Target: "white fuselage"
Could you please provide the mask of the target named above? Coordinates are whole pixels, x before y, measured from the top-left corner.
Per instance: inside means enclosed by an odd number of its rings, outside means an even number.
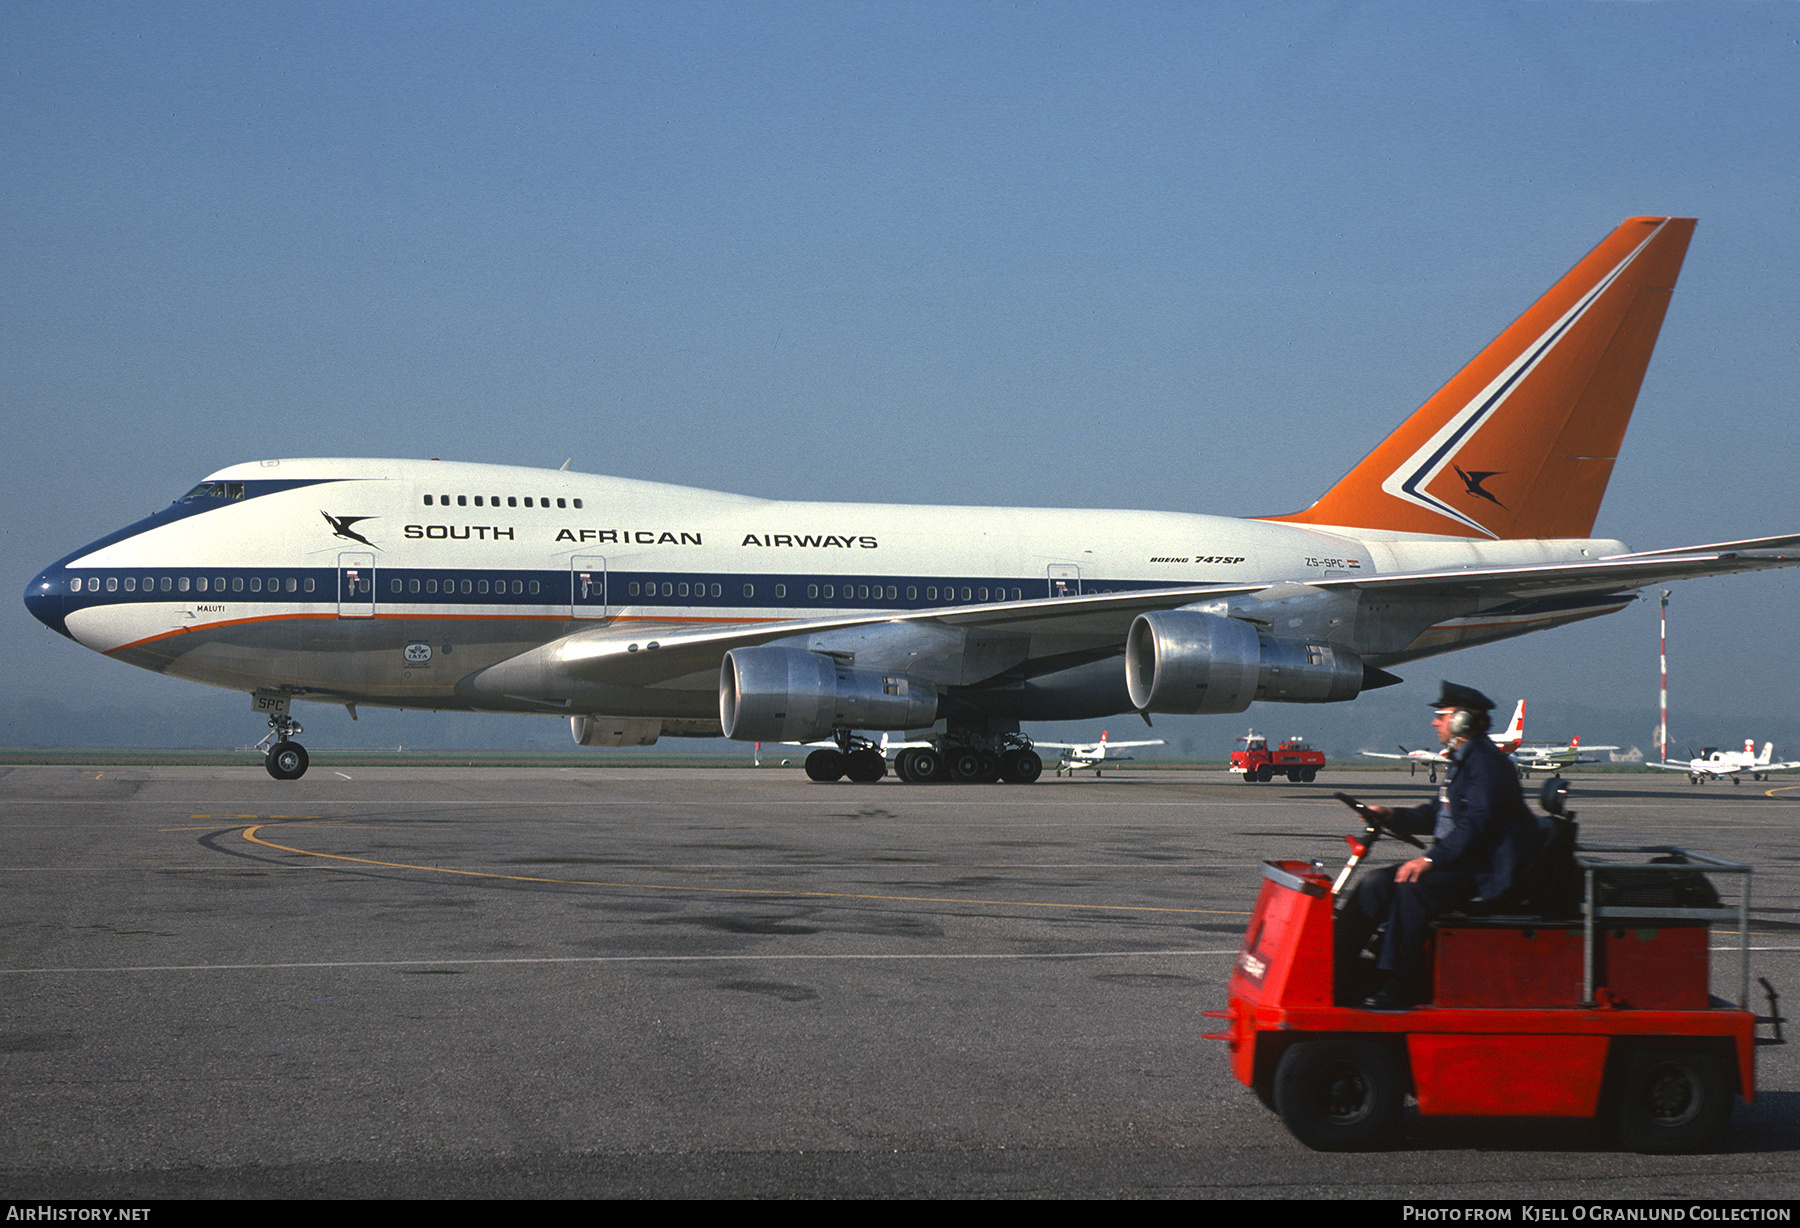
[[[282,460],[225,468],[162,513],[67,557],[35,579],[27,599],[39,617],[87,647],[148,668],[228,689],[404,707],[534,710],[531,697],[472,699],[457,686],[469,674],[587,627],[732,625],[946,609],[994,602],[1196,585],[1284,584],[1432,569],[1580,561],[1623,551],[1616,541],[1421,539],[1179,513],[786,502],[586,474],[476,464],[377,460]],[[1506,612],[1449,605],[1408,610],[1409,621],[1354,619],[1333,633],[1379,665],[1597,613],[1598,609]],[[716,715],[716,680],[697,676],[605,698],[653,716],[703,718]],[[1066,713],[1069,719],[1126,710],[1121,682]]]

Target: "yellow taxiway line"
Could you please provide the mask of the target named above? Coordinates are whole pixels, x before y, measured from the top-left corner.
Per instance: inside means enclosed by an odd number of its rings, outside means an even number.
[[[258,835],[269,823],[247,826],[241,833],[247,841],[268,848],[298,855],[379,867],[517,882],[588,886],[603,888],[799,898],[824,898],[916,903],[934,903],[1029,908],[1214,915],[1243,917],[1251,914],[1244,911],[1146,906],[933,897],[788,889],[698,886],[694,885],[621,882],[527,876],[395,862],[321,852],[277,844]]]

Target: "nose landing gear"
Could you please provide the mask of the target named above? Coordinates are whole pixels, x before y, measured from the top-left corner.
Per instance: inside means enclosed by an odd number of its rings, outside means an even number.
[[[253,710],[267,714],[270,731],[256,746],[265,752],[265,767],[270,776],[277,780],[297,780],[305,774],[309,765],[309,757],[306,748],[292,738],[304,732],[302,726],[289,713],[290,698],[285,696],[273,696],[259,693],[253,695]]]

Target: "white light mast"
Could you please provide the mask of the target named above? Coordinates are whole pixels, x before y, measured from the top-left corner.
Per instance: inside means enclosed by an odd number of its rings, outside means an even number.
[[[1660,631],[1659,654],[1661,681],[1660,696],[1660,721],[1658,731],[1659,758],[1662,762],[1667,763],[1668,725],[1667,662],[1666,645],[1666,620],[1670,590],[1662,589],[1660,601]]]

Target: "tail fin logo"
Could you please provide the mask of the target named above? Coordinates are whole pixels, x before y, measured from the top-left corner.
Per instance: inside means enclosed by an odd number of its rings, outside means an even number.
[[[1466,471],[1459,467],[1453,465],[1457,473],[1462,479],[1465,485],[1465,493],[1471,496],[1483,499],[1503,508],[1506,506],[1493,494],[1481,486],[1490,477],[1503,476],[1505,471]]]

